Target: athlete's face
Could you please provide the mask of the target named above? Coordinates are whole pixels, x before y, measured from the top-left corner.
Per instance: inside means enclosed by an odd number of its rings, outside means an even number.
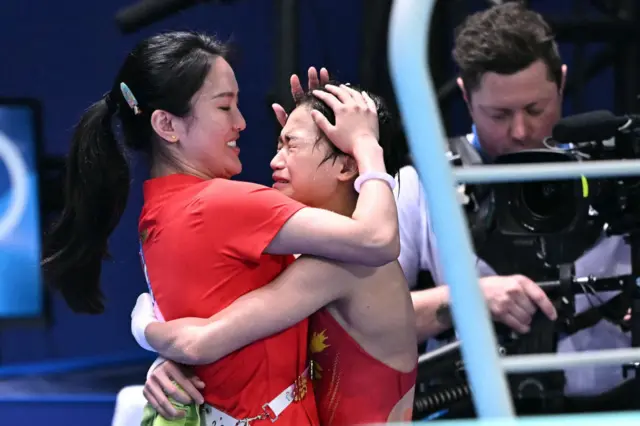
[[[351,188],[350,183],[358,175],[353,159],[345,155],[327,159],[331,151],[330,142],[322,135],[311,116],[311,109],[307,106],[303,105],[296,108],[289,116],[278,141],[278,151],[270,163],[273,170],[274,187],[294,199],[309,206],[328,208],[335,205],[341,191],[345,188]]]
[[[169,145],[176,159],[184,165],[210,178],[216,177],[229,178],[242,172],[242,165],[239,158],[239,149],[236,145],[240,132],[245,129],[246,123],[238,107],[238,86],[233,70],[226,60],[219,57],[212,60],[211,68],[202,86],[192,99],[192,113],[186,118],[172,118],[173,127],[175,131],[175,140],[164,138],[171,142],[177,142]]]
[[[548,68],[544,62],[537,61],[527,68],[512,75],[505,75],[489,72],[484,74],[478,87],[471,93],[466,93],[460,79],[459,82],[478,133],[479,140],[484,151],[491,157],[527,149],[542,148],[544,139],[551,135],[553,127],[561,117],[563,80],[561,87],[549,79]],[[563,76],[567,68],[563,67]]]

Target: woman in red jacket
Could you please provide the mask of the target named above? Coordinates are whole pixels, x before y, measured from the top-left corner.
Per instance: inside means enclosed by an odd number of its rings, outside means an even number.
[[[43,263],[46,280],[60,290],[71,308],[78,312],[99,313],[104,309],[99,281],[102,260],[107,254],[107,239],[118,223],[126,204],[130,183],[130,172],[118,140],[121,135],[124,146],[148,155],[152,178],[144,183],[144,205],[138,226],[146,270],[157,304],[167,320],[185,317],[210,317],[246,293],[269,283],[292,261],[291,253],[305,253],[357,263],[381,266],[398,256],[397,213],[379,144],[375,104],[365,96],[342,87],[329,89],[339,104],[335,126],[325,128],[328,135],[341,150],[353,156],[361,173],[362,186],[358,204],[351,218],[324,210],[307,207],[270,188],[229,179],[242,171],[237,141],[246,124],[238,108],[238,87],[233,70],[225,58],[226,47],[209,36],[188,32],[170,32],[145,39],[128,55],[108,93],[84,113],[73,136],[68,163],[65,208],[50,236]],[[312,425],[318,423],[313,397],[289,394],[294,383],[307,375],[306,350],[308,327],[305,319],[274,336],[256,342],[213,365],[201,366],[198,373],[206,385],[207,421],[241,422],[250,419],[267,422],[278,418],[278,424]]]

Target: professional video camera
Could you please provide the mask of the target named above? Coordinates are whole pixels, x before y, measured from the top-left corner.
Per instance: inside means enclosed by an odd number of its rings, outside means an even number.
[[[538,258],[550,264],[560,264],[574,261],[593,244],[592,238],[598,238],[604,226],[608,235],[629,235],[640,230],[640,175],[632,178],[590,179],[585,178],[557,181],[517,183],[494,185],[497,232],[512,239],[520,245],[523,237],[533,244],[552,238],[556,246],[538,247]],[[576,162],[596,160],[629,159],[640,158],[640,117],[617,117],[607,111],[597,111],[564,118],[555,126],[552,137],[545,141],[550,149],[518,152],[496,158],[496,164],[514,164],[552,162]],[[586,234],[588,238],[575,238]]]
[[[530,333],[520,336],[496,324],[500,355],[556,353],[559,334],[570,335],[604,319],[632,331],[632,347],[640,346],[640,305],[635,280],[640,274],[640,172],[638,177],[591,179],[584,178],[536,182],[518,182],[468,186],[467,194],[473,202],[465,205],[477,255],[500,275],[523,274],[533,279],[543,288],[558,310],[559,318],[554,323],[539,313],[534,318]],[[545,141],[548,149],[523,151],[497,157],[495,164],[571,162],[640,158],[640,117],[618,117],[606,111],[596,111],[565,118],[554,127],[552,136]],[[449,417],[464,417],[472,415],[473,411],[463,365],[456,343],[423,356],[420,365],[414,419],[446,409]],[[509,374],[509,384],[519,413],[562,412],[563,391],[565,379],[563,371]],[[575,277],[573,264],[602,237],[621,234],[631,247],[632,270],[630,275],[603,278]],[[619,291],[618,295],[604,303],[576,315],[574,307],[575,294],[594,294],[606,291]],[[633,310],[631,325],[621,321],[629,308]],[[638,364],[622,366],[625,375],[628,370],[638,370]],[[463,160],[465,147],[462,143],[458,151]]]

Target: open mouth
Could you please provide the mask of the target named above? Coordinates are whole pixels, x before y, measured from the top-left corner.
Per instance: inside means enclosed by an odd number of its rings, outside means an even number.
[[[274,182],[273,187],[285,185],[289,183],[289,180],[284,179],[279,177],[274,177],[276,176],[272,177],[272,178]]]
[[[231,141],[227,143],[227,146],[231,148],[237,148],[237,141],[233,140],[235,141]]]

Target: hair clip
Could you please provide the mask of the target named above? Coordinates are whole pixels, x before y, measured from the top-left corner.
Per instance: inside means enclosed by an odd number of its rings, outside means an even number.
[[[133,111],[135,115],[141,114],[142,111],[139,107],[138,102],[132,92],[124,82],[120,82],[120,89],[122,94],[127,103]]]

